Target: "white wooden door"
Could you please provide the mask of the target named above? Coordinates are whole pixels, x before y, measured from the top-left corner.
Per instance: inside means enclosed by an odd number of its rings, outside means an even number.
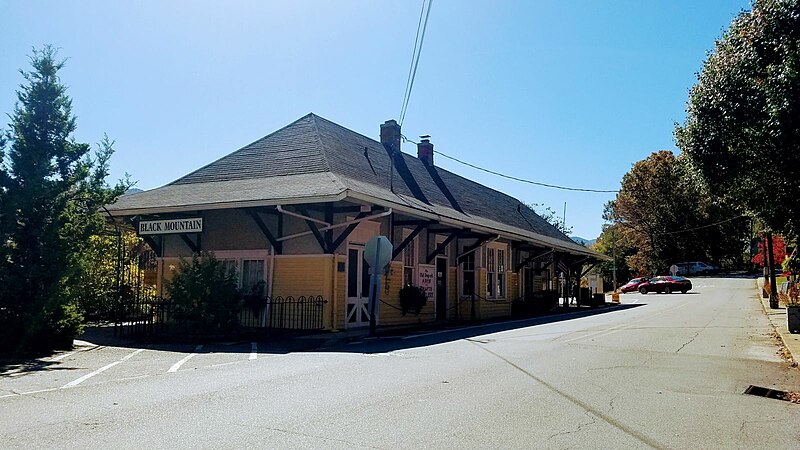
[[[369,265],[363,260],[363,246],[350,246],[348,249],[347,272],[347,298],[345,312],[345,322],[346,328],[351,328],[368,326],[370,318],[368,305],[369,295]]]

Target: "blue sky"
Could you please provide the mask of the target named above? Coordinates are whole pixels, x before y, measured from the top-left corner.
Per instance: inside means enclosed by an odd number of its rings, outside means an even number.
[[[97,143],[106,132],[116,143],[111,176],[116,179],[127,171],[142,189],[158,187],[312,112],[377,140],[380,122],[399,116],[422,1],[136,1],[4,1],[0,3],[0,111],[10,113],[31,48],[53,43],[69,61],[61,76],[69,91],[78,120],[77,140]],[[675,149],[672,134],[675,122],[683,121],[688,92],[707,52],[734,16],[750,4],[744,0],[623,0],[482,1],[434,0],[419,68],[402,133],[410,138],[431,133],[435,149],[492,170],[547,183],[598,189],[615,189],[632,164],[659,149]],[[522,184],[471,169],[439,156],[435,164],[527,201],[548,204],[560,213],[567,202],[567,223],[576,235],[594,239],[601,231],[603,206],[614,194],[573,193]],[[415,145],[405,143],[403,150],[415,154]]]

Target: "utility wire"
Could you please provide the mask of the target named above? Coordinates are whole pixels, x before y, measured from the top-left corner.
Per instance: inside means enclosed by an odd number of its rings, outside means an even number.
[[[692,228],[674,231],[655,233],[658,235],[670,235],[699,230],[701,229],[713,227],[742,218],[746,218],[750,216],[744,215],[741,215],[734,217],[717,222],[710,224]]]
[[[616,193],[620,191],[616,190],[606,190],[582,188],[569,187],[551,184],[529,180],[508,175],[488,169],[466,162],[438,151],[434,150],[434,152],[444,157],[455,161],[462,164],[494,175],[513,180],[539,186],[563,190],[583,192],[602,193]]]
[[[414,67],[413,63],[416,55],[419,43],[419,39],[423,18],[425,6],[425,0],[423,0],[419,19],[418,26],[415,38],[414,47],[412,53],[411,63],[409,69],[407,77],[407,82],[405,87],[403,100],[399,117],[402,124],[402,119],[403,111],[405,110],[406,100],[408,96],[409,86],[411,82],[412,72]]]
[[[425,35],[426,30],[431,7],[433,0],[428,0],[427,12],[425,6],[425,0],[422,1],[422,9],[420,15],[420,23],[418,23],[417,35],[418,39],[418,46],[417,43],[417,39],[415,39],[415,44],[414,51],[412,54],[412,60],[407,81],[407,86],[399,119],[399,124],[402,126],[412,92]],[[425,17],[423,23],[422,20],[423,12]],[[420,32],[420,24],[422,24],[421,33]]]

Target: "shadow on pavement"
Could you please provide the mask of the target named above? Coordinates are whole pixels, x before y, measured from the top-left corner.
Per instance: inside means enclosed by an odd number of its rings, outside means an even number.
[[[467,325],[456,327],[441,327],[437,329],[431,329],[406,331],[402,334],[394,334],[380,333],[377,338],[362,337],[350,342],[342,342],[319,350],[329,352],[368,353],[368,354],[389,352],[399,350],[428,346],[471,338],[478,336],[512,330],[604,314],[645,306],[646,302],[637,304],[623,304],[587,310],[553,314],[546,316],[489,323]]]
[[[482,335],[615,312],[646,305],[645,303],[612,305],[598,308],[558,309],[545,316],[480,323],[439,324],[391,329],[379,329],[377,338],[369,338],[367,329],[336,332],[296,333],[275,333],[222,337],[152,336],[144,338],[116,337],[113,324],[98,324],[86,327],[85,332],[78,339],[80,346],[74,348],[82,353],[91,352],[108,347],[191,353],[245,353],[250,351],[251,342],[257,342],[258,354],[284,354],[298,352],[313,352],[382,353],[455,341]],[[51,356],[38,359],[0,359],[0,376],[42,371],[63,370],[74,370],[58,361],[47,360],[58,354],[54,352]]]

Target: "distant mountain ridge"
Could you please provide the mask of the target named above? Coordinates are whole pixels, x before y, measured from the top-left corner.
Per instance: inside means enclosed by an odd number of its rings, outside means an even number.
[[[595,244],[596,240],[597,239],[591,239],[591,240],[576,236],[570,236],[570,239],[579,244],[588,247],[590,247]]]

